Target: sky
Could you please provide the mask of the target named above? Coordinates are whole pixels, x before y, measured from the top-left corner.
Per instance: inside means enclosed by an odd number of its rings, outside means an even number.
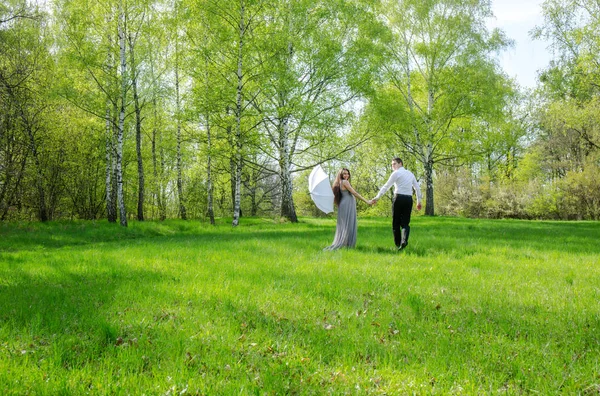
[[[508,75],[514,78],[521,86],[531,88],[535,87],[539,70],[546,68],[552,58],[551,51],[547,48],[549,43],[537,40],[533,40],[530,36],[530,31],[537,26],[541,26],[543,22],[541,7],[543,0],[492,0],[492,10],[496,18],[488,21],[489,28],[501,28],[515,43],[514,47],[508,49],[499,56],[500,64]]]

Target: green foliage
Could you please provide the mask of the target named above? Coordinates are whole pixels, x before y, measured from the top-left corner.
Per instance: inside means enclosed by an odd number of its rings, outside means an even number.
[[[600,170],[600,166],[592,164],[581,171],[571,171],[567,173],[566,177],[560,180],[558,188],[562,193],[561,208],[561,217],[567,219],[583,219],[600,220],[600,178],[598,177]]]
[[[586,101],[598,95],[598,90],[600,79],[600,69],[596,58],[600,52],[600,41],[597,34],[600,23],[600,10],[596,1],[590,0],[573,1],[555,0],[548,0],[543,3],[544,24],[535,30],[535,37],[541,37],[551,42],[557,54],[556,58],[549,67],[541,76],[542,87],[547,95],[554,100],[560,100],[566,98],[572,98],[582,101]]]
[[[500,123],[505,117],[503,113],[514,93],[514,88],[491,57],[491,53],[506,47],[509,43],[500,32],[489,32],[485,27],[484,19],[492,15],[489,2],[463,2],[451,0],[434,1],[382,1],[382,14],[386,15],[387,27],[390,31],[390,40],[385,43],[385,55],[387,59],[382,68],[380,82],[369,104],[374,109],[368,114],[377,115],[391,139],[417,159],[425,173],[424,182],[426,189],[426,214],[434,215],[434,170],[453,161],[463,161],[481,150],[481,144],[489,130],[481,125]]]
[[[579,218],[598,219],[598,187],[595,181],[598,170],[598,158],[600,147],[600,130],[598,121],[600,70],[597,60],[600,53],[600,42],[596,33],[600,22],[600,11],[596,2],[585,0],[573,2],[569,1],[548,0],[543,4],[544,24],[537,29],[535,34],[552,42],[557,54],[556,59],[541,76],[540,94],[545,101],[538,113],[539,125],[542,132],[537,136],[535,149],[539,157],[541,166],[547,176],[547,183],[552,183],[555,187],[546,201],[551,202],[560,218],[568,219]]]
[[[500,221],[418,217],[412,221],[411,245],[400,254],[393,250],[389,218],[359,218],[358,248],[325,253],[321,249],[333,239],[335,219],[301,219],[300,224],[280,223],[255,217],[232,229],[229,219],[220,219],[216,226],[191,221],[131,222],[127,229],[101,222],[2,223],[0,227],[0,391],[4,394],[158,393],[163,394],[339,394],[350,393],[381,394],[584,393],[596,388],[599,320],[597,297],[600,228],[592,222],[556,222]]]
[[[165,2],[150,0],[55,1],[38,7],[18,0],[9,0],[0,5],[0,186],[0,219],[64,218],[95,219],[107,216],[107,190],[116,188],[114,169],[118,107],[122,100],[125,105],[123,167],[126,212],[135,213],[143,174],[147,218],[178,217],[180,195],[191,218],[204,219],[208,211],[209,161],[215,215],[229,215],[234,205],[232,181],[240,164],[242,213],[293,218],[294,203],[302,214],[319,216],[305,191],[305,171],[320,162],[331,175],[342,165],[352,169],[355,187],[365,196],[373,196],[389,174],[388,159],[399,155],[418,178],[426,195],[428,214],[439,213],[472,217],[510,217],[563,219],[598,218],[596,181],[600,143],[598,42],[599,11],[594,1],[547,0],[543,5],[544,23],[533,35],[552,41],[556,56],[549,68],[542,72],[536,95],[525,95],[501,72],[495,55],[512,44],[501,30],[489,30],[485,21],[492,16],[491,2],[480,0],[374,1],[360,0],[231,1],[215,0]],[[126,23],[126,73],[121,73],[118,34],[120,8]],[[358,208],[362,214],[388,215],[388,204]],[[139,117],[135,113],[132,81],[136,81]],[[141,136],[139,156],[134,134],[139,125]]]
[[[466,171],[438,173],[437,180],[440,186],[437,197],[440,207],[440,213],[446,215],[491,218],[553,219],[568,220],[598,220],[598,214],[600,198],[600,187],[597,176],[599,169],[597,165],[591,163],[581,171],[569,171],[566,176],[553,182],[546,183],[539,163],[534,163],[524,160],[516,179],[506,179],[493,182],[486,178],[478,179]]]

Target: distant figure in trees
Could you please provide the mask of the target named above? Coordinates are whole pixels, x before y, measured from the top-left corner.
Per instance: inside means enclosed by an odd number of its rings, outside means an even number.
[[[323,250],[334,250],[344,247],[351,248],[356,245],[357,233],[357,218],[356,201],[355,197],[370,205],[371,203],[354,190],[350,183],[351,176],[350,171],[346,168],[342,168],[337,175],[333,185],[334,198],[334,202],[338,207],[338,212],[335,237],[332,244]]]
[[[393,171],[388,180],[378,193],[376,197],[369,201],[373,205],[394,185],[394,196],[392,208],[392,227],[395,245],[398,251],[402,250],[407,246],[410,232],[410,221],[413,202],[413,190],[415,191],[417,200],[417,210],[421,210],[421,199],[422,199],[420,187],[413,173],[404,168],[402,160],[397,157],[393,159],[391,164]]]

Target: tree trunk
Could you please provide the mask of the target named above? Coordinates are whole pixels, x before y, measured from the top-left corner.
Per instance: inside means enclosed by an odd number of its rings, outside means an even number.
[[[280,174],[281,181],[282,185],[282,197],[281,216],[285,217],[294,223],[297,223],[298,221],[293,200],[293,194],[292,196],[293,188],[292,179],[289,171],[282,170]]]
[[[32,155],[35,168],[35,188],[37,189],[38,197],[38,218],[43,222],[48,221],[48,212],[45,195],[44,186],[44,176],[42,170],[35,139],[35,134],[34,127],[31,120],[28,117],[23,107],[23,103],[20,103],[18,111],[28,140],[28,145],[29,151]],[[18,103],[17,95],[10,86],[6,85],[7,90],[9,95],[15,103]]]
[[[176,37],[176,51],[175,55],[176,59],[175,66],[175,77],[176,99],[177,120],[176,145],[176,150],[177,182],[177,186],[179,205],[179,211],[181,219],[187,220],[186,208],[184,203],[183,190],[182,163],[181,142],[181,111],[179,78],[178,37]],[[176,32],[177,36],[178,32]]]
[[[258,206],[256,198],[256,187],[252,187],[250,190],[250,207],[251,205],[250,216],[252,216],[253,217],[257,215],[258,211]],[[251,181],[252,183],[255,181]]]
[[[112,177],[113,173],[113,141],[111,113],[110,108],[107,103],[105,126],[106,130],[105,135],[105,146],[106,154],[105,152],[106,166],[105,182],[106,194],[106,213],[108,221],[112,223],[116,222],[117,216],[113,200],[114,196],[113,191],[113,182]]]
[[[0,184],[0,208],[4,206],[5,210],[7,209],[9,204],[8,201],[4,204],[4,199],[8,190],[8,186],[12,186],[12,178],[13,168],[12,155],[11,155],[4,159],[8,160],[2,165],[5,171],[5,177]]]
[[[206,121],[207,141],[207,163],[206,167],[207,173],[207,210],[211,225],[215,225],[214,210],[214,197],[212,175],[212,146],[211,125],[210,112],[207,106],[205,117]],[[210,90],[209,71],[209,61],[208,57],[205,57],[205,82],[206,96],[208,99]]]
[[[124,128],[126,99],[127,93],[126,64],[126,49],[124,11],[121,6],[119,17],[120,21],[118,31],[119,36],[121,71],[121,104],[119,114],[119,119],[117,133],[116,167],[117,179],[117,197],[119,209],[120,223],[123,226],[127,226],[127,217],[124,198],[122,161],[123,153],[123,148]]]
[[[157,92],[158,88],[156,83],[157,79],[154,68],[154,58],[151,57],[150,62],[150,71],[153,83],[152,97],[153,115],[153,124],[151,141],[151,151],[153,168],[154,186],[154,194],[158,208],[159,218],[163,222],[166,218],[166,211],[163,190],[164,168],[164,163],[162,155],[162,140],[158,133],[159,120],[157,102]],[[157,140],[160,139],[159,146],[161,155],[160,162],[160,171],[159,168],[159,163],[157,155]]]
[[[20,166],[20,170],[18,173],[17,179],[13,185],[13,189],[11,193],[6,200],[6,205],[1,217],[0,220],[5,221],[9,210],[9,205],[14,199],[21,185],[22,179],[24,175],[27,162],[27,157],[28,153],[24,151],[21,161]],[[6,186],[9,185],[7,181]]]
[[[152,130],[151,147],[152,164],[153,168],[153,174],[155,186],[155,190],[154,194],[156,201],[156,203],[159,209],[159,217],[160,215],[161,199],[160,195],[158,175],[158,171],[156,149],[156,140],[157,130],[155,125]],[[152,217],[154,217],[154,211],[152,211]]]
[[[425,215],[434,216],[434,196],[433,177],[433,173],[434,163],[431,155],[429,155],[424,165],[426,184],[426,198]]]
[[[207,196],[208,214],[210,221],[210,225],[215,225],[214,211],[213,196],[213,187],[211,171],[212,171],[211,166],[212,147],[211,134],[209,115],[207,113],[206,117],[207,133],[207,167],[206,165],[207,173]]]
[[[241,215],[241,174],[242,170],[241,161],[241,144],[238,139],[236,143],[235,166],[235,188],[234,203],[233,220],[232,225],[236,227],[239,223],[239,219]]]
[[[433,157],[433,147],[432,143],[428,143],[426,147],[426,152],[424,164],[426,183],[426,202],[425,215],[432,216],[434,215],[434,202],[433,171],[434,164]],[[431,137],[431,120],[435,103],[435,98],[434,91],[430,84],[432,83],[428,80],[428,101],[426,127]]]
[[[23,177],[25,174],[25,170],[27,162],[27,153],[25,153],[21,161],[21,167],[16,181],[14,184],[14,188],[11,193],[6,200],[7,204],[0,220],[5,221],[8,214],[9,208],[10,203],[14,201],[17,194],[21,185]]]
[[[235,142],[233,136],[231,138],[231,144],[232,150],[229,163],[230,167],[230,179],[231,201],[231,206],[232,214],[235,206],[236,184],[236,180],[235,173],[236,175],[235,156],[235,151],[234,153]],[[228,133],[232,136],[232,131]]]
[[[167,214],[167,196],[166,187],[164,182],[165,178],[165,152],[164,148],[162,144],[162,138],[159,134],[159,157],[160,161],[159,172],[159,176],[161,184],[160,185],[160,194],[162,203],[160,209],[161,210],[160,214],[160,218],[165,221]]]
[[[155,182],[155,193],[159,214],[159,219],[163,222],[166,218],[166,210],[164,206],[162,190],[162,173],[163,175],[162,166],[162,160],[161,163],[161,169],[159,173],[156,145],[157,137],[157,127],[158,119],[156,107],[156,98],[153,98],[154,114],[154,120],[155,124],[152,131],[152,145],[151,149],[152,151],[153,173],[154,178]]]
[[[281,216],[285,217],[295,224],[298,221],[293,200],[293,188],[292,179],[290,171],[290,160],[289,137],[289,127],[288,116],[285,116],[281,123],[279,137],[280,135],[280,140],[279,144],[280,148],[280,164],[280,177],[282,193]]]
[[[229,167],[230,183],[231,205],[231,210],[233,214],[234,203],[235,201],[235,162],[234,158],[235,156],[234,152],[235,142],[231,125],[226,126],[226,133],[229,146],[230,150],[229,155]],[[230,113],[230,108],[227,106],[226,111],[228,117]]]
[[[107,220],[111,223],[115,223],[117,219],[116,204],[115,199],[116,197],[114,188],[115,184],[114,176],[115,172],[115,150],[114,145],[115,127],[114,118],[117,112],[116,106],[116,102],[111,100],[107,96],[105,118],[105,151],[106,167],[105,183],[106,197],[106,212]],[[107,67],[111,70],[115,68],[114,56],[111,50],[114,44],[112,32],[107,34],[108,38],[107,59],[106,57]],[[108,14],[107,25],[112,21],[112,16]],[[111,105],[113,110],[111,113]]]
[[[286,114],[281,119],[279,126],[279,136],[280,178],[282,193],[281,216],[286,218],[296,224],[298,221],[293,200],[293,186],[291,174],[291,161],[289,121],[290,116]],[[291,67],[291,60],[293,56],[293,44],[288,41],[287,56],[287,68]],[[280,107],[285,108],[287,103],[287,94],[283,94],[283,98],[280,101]],[[293,19],[290,15],[290,35],[293,30],[291,24]]]
[[[241,207],[241,184],[242,162],[241,120],[242,112],[243,82],[243,61],[244,39],[246,27],[245,24],[245,6],[242,0],[240,4],[239,39],[238,46],[237,71],[236,107],[236,123],[235,146],[235,188],[232,226],[238,226]]]
[[[29,150],[31,153],[33,158],[35,169],[35,185],[38,195],[38,217],[40,221],[45,222],[49,220],[44,187],[44,176],[42,170],[36,143],[34,128],[21,105],[19,110],[23,125],[29,141]],[[16,97],[14,93],[11,93],[13,98]]]
[[[0,151],[0,158],[2,162],[0,165],[4,179],[0,181],[0,206],[3,210],[1,215],[0,220],[5,220],[12,202],[17,193],[20,189],[23,176],[25,172],[29,152],[17,137],[18,130],[12,110],[10,103],[5,110],[3,123],[0,127],[0,144],[3,148]]]
[[[118,206],[118,200],[117,173],[117,157],[116,138],[118,134],[119,127],[118,126],[118,119],[119,115],[118,100],[113,102],[112,123],[113,127],[111,139],[110,143],[111,157],[111,166],[112,176],[111,181],[112,185],[111,190],[111,195],[112,211],[114,222],[118,221],[117,220]]]
[[[145,192],[144,187],[145,187],[142,152],[142,141],[141,126],[142,122],[141,115],[141,109],[139,103],[139,99],[137,87],[137,80],[135,58],[134,44],[131,35],[129,35],[129,45],[131,64],[131,74],[135,113],[136,117],[136,149],[138,178],[138,194],[137,217],[138,221],[144,221],[144,206]]]
[[[45,222],[49,220],[48,212],[45,195],[44,184],[44,176],[42,171],[37,148],[33,132],[30,125],[26,125],[27,132],[29,140],[30,148],[33,158],[35,166],[36,182],[36,187],[38,194],[38,216],[41,222]]]

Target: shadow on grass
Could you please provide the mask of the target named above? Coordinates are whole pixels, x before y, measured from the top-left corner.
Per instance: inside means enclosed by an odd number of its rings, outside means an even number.
[[[0,252],[9,252],[51,249],[99,244],[120,246],[137,241],[150,241],[154,244],[179,242],[206,245],[216,241],[226,244],[242,244],[254,241],[266,241],[270,244],[293,244],[301,248],[314,247],[313,241],[317,241],[325,247],[333,240],[335,229],[334,219],[318,223],[303,222],[296,224],[287,223],[279,224],[259,219],[248,219],[248,224],[243,224],[235,228],[224,224],[214,227],[205,223],[176,221],[158,222],[133,222],[127,228],[105,222],[40,223],[10,224],[0,225]],[[600,238],[600,223],[588,222],[546,222],[507,220],[483,220],[448,218],[430,218],[419,216],[414,219],[411,225],[411,243],[405,253],[423,256],[448,252],[462,256],[487,251],[493,248],[549,250],[585,253],[600,253],[600,245],[595,242]],[[381,254],[395,254],[389,218],[359,220],[359,251]]]
[[[53,272],[48,275],[38,276],[15,269],[11,271],[10,277],[0,284],[0,320],[4,334],[11,334],[14,338],[6,340],[7,351],[12,355],[21,356],[21,349],[26,350],[46,349],[46,356],[53,356],[58,358],[64,368],[73,368],[96,358],[109,346],[114,346],[120,330],[113,319],[117,313],[112,311],[119,289],[129,283],[133,283],[138,291],[164,280],[162,274],[149,270],[136,270],[114,262],[107,262],[103,268],[79,273],[64,270],[60,264],[52,267]],[[143,294],[152,295],[157,292],[149,290]],[[28,340],[26,345],[21,345],[21,339]]]
[[[404,252],[420,256],[444,253],[452,255],[466,256],[495,249],[547,251],[552,251],[576,253],[600,253],[600,244],[594,242],[600,238],[600,223],[594,222],[547,222],[512,220],[489,220],[418,217],[411,225],[411,243]],[[391,229],[388,237],[391,242]]]
[[[49,249],[59,249],[68,247],[89,245],[132,242],[138,240],[150,239],[154,242],[161,240],[195,240],[200,242],[217,240],[226,241],[234,241],[258,239],[277,240],[310,236],[333,235],[335,229],[314,224],[303,223],[295,224],[275,224],[271,222],[259,223],[255,221],[234,228],[229,225],[211,226],[205,223],[177,221],[159,222],[131,222],[129,227],[123,227],[105,222],[17,223],[0,223],[0,252],[27,251]]]

